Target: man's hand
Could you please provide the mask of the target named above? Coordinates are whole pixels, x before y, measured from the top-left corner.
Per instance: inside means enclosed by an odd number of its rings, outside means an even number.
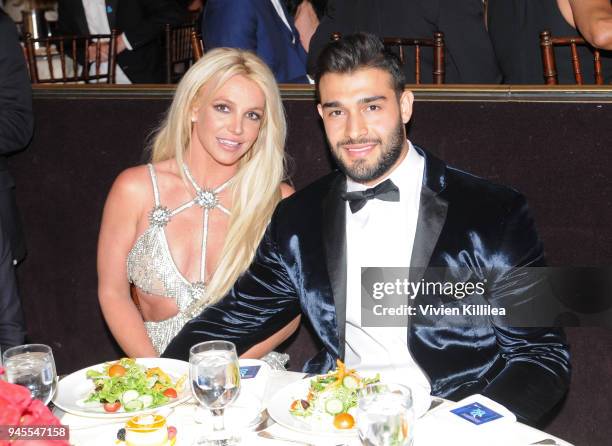
[[[295,26],[298,31],[302,45],[308,53],[310,41],[319,24],[319,21],[315,11],[310,1],[304,0],[299,5],[295,13],[294,22]]]
[[[88,62],[96,62],[97,47],[99,46],[100,50],[100,62],[107,62],[109,57],[109,43],[103,43],[95,44],[89,44],[88,51]],[[127,48],[123,39],[122,35],[116,37],[115,44],[116,42],[116,54],[120,54],[122,52]]]
[[[119,54],[125,50],[127,49],[125,42],[124,34],[122,32],[122,34],[116,37],[116,53]]]

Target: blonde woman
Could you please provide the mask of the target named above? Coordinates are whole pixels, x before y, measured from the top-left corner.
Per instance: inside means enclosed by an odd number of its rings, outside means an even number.
[[[209,52],[187,72],[178,86],[171,107],[153,142],[151,164],[127,169],[118,176],[107,198],[101,225],[98,248],[99,299],[106,322],[123,351],[134,358],[158,356],[185,323],[204,308],[220,299],[249,264],[278,201],[294,191],[282,181],[284,174],[284,150],[286,123],[280,94],[272,73],[263,62],[252,53],[236,49],[220,48]],[[299,324],[298,317],[270,338],[251,348],[244,356],[259,357],[270,351],[289,336]]]

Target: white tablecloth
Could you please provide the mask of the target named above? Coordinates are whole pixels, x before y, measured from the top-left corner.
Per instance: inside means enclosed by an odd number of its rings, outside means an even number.
[[[73,415],[55,408],[54,412],[62,422],[70,426],[70,444],[89,446],[106,445],[115,445],[116,433],[125,423],[125,419],[104,420]],[[452,443],[448,443],[449,430],[444,421],[447,412],[452,403],[446,402],[429,412],[415,424],[415,446],[437,446],[444,444],[455,446],[466,444],[473,446],[491,446],[490,439],[468,438],[459,439],[456,435]],[[265,430],[278,438],[290,439],[295,442],[265,439],[252,432],[243,432],[242,437],[242,445],[290,446],[298,446],[297,442],[319,446],[361,446],[358,437],[341,437],[308,435],[294,431],[274,423]],[[527,446],[546,439],[554,440],[560,446],[571,446],[569,443],[520,423],[511,421],[499,424],[495,429],[495,446]],[[167,418],[168,425],[176,426],[178,430],[177,446],[190,446],[203,428],[195,419],[196,408],[195,401],[191,400],[172,409]],[[272,371],[265,392],[265,402],[269,401],[274,394],[285,386],[303,378],[304,374],[293,372],[284,372]]]

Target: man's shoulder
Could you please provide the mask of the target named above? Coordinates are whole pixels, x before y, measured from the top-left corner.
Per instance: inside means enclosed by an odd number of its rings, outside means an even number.
[[[478,212],[478,216],[484,213],[495,214],[499,215],[508,213],[517,206],[523,206],[526,201],[524,195],[515,189],[509,186],[498,184],[494,182],[458,168],[446,165],[446,187],[441,195],[452,204],[459,205],[463,212]]]
[[[521,193],[510,186],[499,184],[495,182],[479,176],[475,174],[458,168],[451,165],[446,166],[448,188],[461,188],[467,191],[475,193],[486,193],[491,196],[501,199],[514,199]]]
[[[334,171],[314,181],[303,188],[299,189],[295,193],[284,200],[280,202],[286,206],[295,206],[307,203],[308,202],[316,201],[320,202],[326,196],[330,189],[337,181],[342,180],[342,174],[338,171]]]
[[[425,158],[424,185],[428,187],[435,193],[440,193],[441,197],[450,201],[459,200],[480,205],[484,202],[513,202],[523,195],[513,188],[493,182],[468,171],[463,170],[445,162],[428,150],[415,144],[414,146],[419,154]]]
[[[285,219],[294,217],[302,220],[317,216],[325,199],[334,185],[343,180],[343,175],[337,171],[333,171],[300,189],[290,196],[282,200],[277,207],[275,214],[275,218]]]

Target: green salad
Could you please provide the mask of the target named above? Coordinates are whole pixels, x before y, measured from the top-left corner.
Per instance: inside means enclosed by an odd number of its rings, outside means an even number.
[[[166,373],[158,367],[149,368],[137,363],[133,358],[123,358],[118,361],[106,363],[101,371],[91,369],[86,372],[86,377],[94,382],[94,391],[86,398],[85,402],[96,402],[102,404],[105,412],[112,413],[122,409],[127,412],[137,411],[161,406],[177,398],[184,385],[186,374],[175,381]]]
[[[352,429],[355,424],[353,413],[357,405],[359,390],[372,383],[378,382],[380,378],[378,374],[372,378],[361,378],[355,370],[347,369],[343,363],[338,360],[336,370],[327,374],[317,376],[311,380],[308,393],[304,399],[293,400],[288,411],[294,416],[311,420],[314,423],[323,426],[331,424],[337,429]]]

